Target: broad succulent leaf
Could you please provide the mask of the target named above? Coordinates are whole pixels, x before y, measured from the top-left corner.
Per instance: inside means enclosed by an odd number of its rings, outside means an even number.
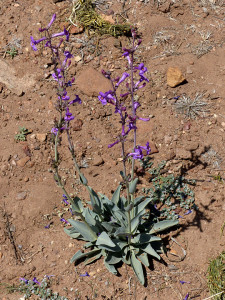
[[[71,237],[75,239],[83,239],[80,233],[76,231],[74,227],[70,227],[72,228],[64,228],[64,232]]]
[[[87,265],[92,263],[100,258],[101,258],[102,254],[102,252],[101,250],[98,254],[93,256],[94,257],[88,258],[86,259],[84,263],[84,265]]]
[[[150,231],[148,232],[151,234],[160,232],[170,228],[179,224],[179,221],[177,220],[164,220],[157,223],[154,223]]]
[[[88,181],[85,176],[81,173],[80,174],[80,180],[83,185],[87,186],[88,182]]]
[[[76,197],[73,198],[71,204],[73,213],[74,212],[79,213],[79,214],[83,212],[83,208],[84,209],[80,198],[76,196]]]
[[[93,242],[97,240],[97,236],[95,232],[86,224],[82,222],[76,221],[72,219],[69,219],[68,221],[75,229],[77,231],[81,234],[86,241],[88,241]]]
[[[133,251],[131,253],[131,265],[137,277],[142,285],[144,285],[145,281],[144,276],[142,264],[136,257]]]
[[[145,233],[142,233],[137,235],[132,239],[132,243],[137,244],[142,244],[149,243],[157,241],[161,241],[161,238],[160,237]]]
[[[144,198],[146,198],[146,196],[138,196],[138,197],[134,199],[134,206],[136,206],[140,203],[141,203]]]
[[[76,261],[81,259],[85,257],[90,257],[100,252],[102,252],[98,249],[94,249],[94,250],[84,253],[83,254],[80,250],[76,252],[76,254],[71,258],[70,262],[73,263],[73,262],[75,263]]]
[[[102,232],[98,238],[96,242],[96,246],[98,246],[98,248],[103,249],[114,252],[116,252],[120,251],[120,247],[112,241],[108,234],[106,232]]]
[[[106,263],[114,265],[118,263],[122,260],[121,253],[113,253],[109,252],[105,259],[105,261]]]
[[[114,193],[111,200],[113,203],[117,205],[119,201],[120,197],[120,192],[122,187],[120,184]]]
[[[140,222],[141,217],[142,217],[145,212],[144,210],[140,211],[131,221],[131,232],[134,233],[138,226]]]
[[[120,236],[125,236],[123,237],[128,236],[132,234],[128,231],[127,227],[121,227],[119,228],[118,228],[114,234],[114,235],[119,237]]]
[[[134,194],[136,190],[136,187],[138,182],[138,178],[136,178],[131,182],[129,184],[129,192],[130,194]]]
[[[101,245],[103,244],[110,247],[116,247],[116,246],[112,241],[108,234],[106,232],[102,232],[99,236],[96,242],[96,245]]]
[[[104,262],[104,263],[106,267],[109,271],[115,275],[117,275],[117,271],[115,267],[113,266],[115,265],[109,264],[107,263],[105,259]]]
[[[150,202],[153,200],[150,198],[148,198],[146,199],[145,200],[135,207],[135,214],[137,214],[143,210],[144,208],[145,210],[145,208],[149,203]]]
[[[103,208],[102,203],[99,198],[96,192],[89,186],[88,185],[88,189],[89,193],[92,206],[94,211],[96,211],[97,214],[101,215],[103,211],[102,212]]]
[[[111,223],[106,222],[102,222],[101,225],[109,232],[114,232],[116,228],[114,224],[113,226]]]
[[[147,253],[143,252],[141,252],[141,253],[137,255],[138,259],[140,259],[141,262],[147,267],[149,267],[149,261]]]
[[[159,261],[161,258],[158,254],[153,248],[150,244],[144,244],[140,246],[141,249],[150,255],[158,259]]]

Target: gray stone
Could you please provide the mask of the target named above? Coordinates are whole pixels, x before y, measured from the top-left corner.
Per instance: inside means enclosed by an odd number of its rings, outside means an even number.
[[[21,78],[17,75],[15,70],[12,65],[5,61],[1,60],[0,61],[0,82],[6,85],[7,88],[18,96],[21,96],[35,84],[35,80],[33,76],[29,74],[28,76],[28,74]]]
[[[16,197],[16,200],[24,200],[26,198],[27,194],[26,192],[19,192]]]

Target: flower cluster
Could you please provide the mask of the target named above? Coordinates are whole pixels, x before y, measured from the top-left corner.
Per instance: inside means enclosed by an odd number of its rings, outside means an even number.
[[[133,45],[131,49],[124,48],[123,56],[127,58],[130,70],[130,75],[128,72],[124,72],[121,77],[118,77],[114,79],[111,78],[111,73],[106,71],[102,70],[102,74],[111,81],[112,89],[104,93],[100,91],[98,98],[101,101],[102,105],[110,104],[115,107],[115,113],[119,113],[121,121],[120,122],[122,127],[120,135],[114,143],[108,145],[109,149],[120,142],[123,142],[130,131],[133,130],[135,135],[137,129],[136,122],[138,119],[144,121],[149,121],[149,118],[144,118],[138,117],[136,113],[138,108],[141,106],[140,102],[134,100],[134,93],[138,90],[144,87],[149,81],[145,74],[148,71],[143,62],[136,66],[133,65],[133,55],[136,50],[141,43],[141,40],[139,40],[136,46],[134,42],[136,35],[135,31],[132,29],[133,41]],[[134,152],[127,155],[135,159],[142,159],[144,155],[148,155],[151,150],[148,142],[145,147],[139,146],[134,145]],[[128,92],[121,94],[119,99],[117,95],[117,90],[122,83],[125,83],[126,88]],[[131,96],[132,106],[132,111],[129,111],[129,106],[125,103],[127,96]],[[134,83],[134,73],[138,73],[139,77],[137,81]]]
[[[69,122],[75,118],[70,111],[69,106],[75,103],[81,103],[81,100],[78,95],[75,95],[75,99],[71,100],[67,93],[66,88],[73,85],[74,79],[73,77],[70,81],[65,82],[65,72],[71,64],[71,60],[70,59],[74,56],[68,51],[64,51],[63,55],[65,56],[63,61],[60,60],[60,55],[59,50],[61,45],[63,41],[62,37],[57,45],[52,45],[52,39],[65,36],[67,42],[69,39],[69,32],[64,28],[63,32],[52,34],[50,34],[49,30],[56,18],[56,14],[54,14],[49,24],[44,28],[40,28],[38,32],[45,32],[45,36],[37,40],[35,40],[31,35],[31,46],[35,52],[37,49],[37,45],[45,40],[45,47],[50,48],[52,53],[53,63],[55,67],[54,71],[52,75],[53,79],[58,82],[58,103],[59,111],[64,111],[65,116],[64,117],[64,121],[60,122],[62,126],[58,127],[52,127],[51,131],[55,136],[58,134],[59,130],[62,131],[69,128]]]

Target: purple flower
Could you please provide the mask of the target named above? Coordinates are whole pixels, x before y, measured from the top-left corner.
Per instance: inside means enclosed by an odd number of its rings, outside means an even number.
[[[146,122],[150,120],[150,118],[144,118],[138,117],[138,119],[143,121]]]
[[[189,282],[188,282],[180,280],[180,282],[182,285],[186,283],[189,284],[191,283]]]
[[[52,18],[50,22],[47,26],[47,27],[42,29],[41,27],[39,30],[41,32],[48,30],[51,26],[55,20],[56,18],[56,14],[53,14]]]
[[[58,72],[57,76],[55,73],[52,73],[52,76],[54,80],[59,81],[59,78],[60,80],[63,76],[61,74],[62,70],[59,68],[57,68],[57,74]]]
[[[128,156],[130,156],[134,159],[143,159],[144,155],[143,150],[147,151],[146,152],[145,156],[146,155],[148,155],[149,154],[151,150],[149,145],[149,141],[148,143],[147,141],[146,146],[138,146],[135,148],[133,153],[128,154]]]
[[[130,56],[130,50],[125,48],[123,50],[125,51],[122,56],[126,57],[128,61],[129,65],[131,65],[131,60],[129,54]]]
[[[130,76],[130,74],[129,74],[127,72],[123,73],[123,74],[117,83],[116,82],[116,87],[118,87],[126,78]]]
[[[24,282],[26,284],[28,284],[29,280],[28,280],[24,278],[20,278],[20,280]]]
[[[51,133],[54,133],[52,134],[57,135],[58,131],[58,128],[54,127],[51,129]]]
[[[90,274],[89,276],[88,272],[83,273],[85,274],[80,274],[80,277],[90,277]]]
[[[105,105],[108,103],[110,103],[114,105],[116,104],[116,100],[115,97],[113,97],[114,92],[110,90],[110,91],[105,92],[107,93],[100,92],[98,98],[104,106]]]
[[[37,284],[40,285],[40,281],[39,283],[36,278],[35,276],[32,281]]]
[[[60,221],[64,223],[69,224],[69,222],[63,218],[61,218]]]
[[[188,292],[183,300],[188,300],[189,296],[189,294]]]
[[[80,104],[82,103],[80,98],[77,94],[76,97],[76,98],[69,102],[69,105],[71,105],[77,102]]]
[[[37,51],[37,49],[36,45],[43,41],[47,39],[46,37],[42,37],[41,39],[35,40],[34,39],[31,35],[30,37],[31,41],[31,43],[30,43],[32,48],[33,48],[34,51]]]
[[[188,214],[192,213],[192,210],[190,209],[185,213],[184,214],[184,215],[188,215]]]
[[[67,96],[67,92],[68,91],[64,90],[63,95],[59,96],[58,99],[60,100],[61,99],[65,101],[69,100],[70,98],[71,97]]]
[[[66,41],[69,41],[69,33],[64,27],[64,31],[59,33],[56,33],[51,36],[51,38],[62,36],[66,35],[64,36],[66,36]]]
[[[50,222],[49,224],[44,227],[44,228],[49,229],[51,224]]]
[[[66,111],[66,115],[64,119],[65,119],[65,121],[69,122],[74,119],[74,115],[73,117],[72,113],[69,112],[69,108],[67,106]]]
[[[108,145],[108,148],[110,148],[119,143],[121,141],[119,140],[118,140],[113,143]]]
[[[68,59],[73,57],[73,56],[69,51],[65,51],[64,54],[65,58],[62,64],[62,68],[65,68],[66,64]],[[71,61],[69,61],[67,65],[67,69],[71,63]]]
[[[62,201],[67,205],[71,204],[70,203],[69,204],[68,199],[66,195],[64,194],[62,195],[63,197]]]

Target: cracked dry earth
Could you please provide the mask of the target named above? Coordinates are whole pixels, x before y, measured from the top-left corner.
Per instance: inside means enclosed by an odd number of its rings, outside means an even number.
[[[104,268],[102,260],[85,267],[81,264],[76,267],[69,262],[74,253],[82,247],[82,242],[70,239],[64,232],[60,217],[69,218],[70,214],[62,202],[62,193],[54,181],[51,166],[53,152],[50,131],[57,114],[53,107],[56,97],[55,85],[51,78],[52,67],[49,53],[45,49],[33,53],[30,46],[30,34],[38,39],[38,28],[48,23],[53,13],[58,14],[53,30],[60,31],[71,12],[72,1],[56,1],[30,0],[20,1],[0,0],[0,24],[1,28],[0,47],[0,121],[1,136],[0,159],[0,283],[0,299],[19,299],[23,296],[18,293],[9,294],[4,285],[18,285],[20,277],[41,279],[46,275],[54,275],[51,288],[69,299],[183,299],[188,291],[191,299],[203,299],[210,296],[207,286],[207,271],[209,260],[219,254],[225,248],[225,236],[220,232],[225,220],[224,182],[225,156],[224,146],[225,136],[225,87],[224,83],[225,69],[225,7],[223,1],[204,0],[150,1],[99,1],[102,11],[121,21],[125,19],[136,26],[143,41],[136,55],[136,63],[144,62],[148,69],[149,84],[138,93],[142,105],[138,115],[145,117],[151,116],[151,121],[138,124],[138,144],[145,144],[149,139],[153,151],[151,157],[154,164],[166,159],[169,172],[177,174],[184,172],[186,177],[198,181],[194,188],[198,209],[180,220],[181,227],[164,236],[169,256],[161,255],[165,263],[154,261],[147,273],[147,288],[140,285],[130,268],[123,266],[119,269],[120,277],[113,276]],[[110,70],[115,77],[121,75],[127,64],[122,55],[122,47],[129,46],[132,41],[127,37],[115,37],[89,35],[85,31],[71,34],[70,42],[63,46],[71,50],[74,57],[67,76],[75,76],[75,82],[70,93],[80,95],[83,104],[72,108],[76,118],[72,126],[72,133],[79,161],[90,184],[97,191],[110,196],[120,181],[121,160],[119,145],[108,150],[107,145],[113,142],[120,130],[117,118],[109,106],[102,107],[97,97],[100,90],[104,92],[110,88],[108,82],[101,74],[101,69]],[[74,174],[65,139],[60,150],[64,159],[59,169],[69,191],[83,198],[88,197]],[[188,118],[187,111],[179,109],[179,101],[185,97],[193,100],[199,94],[206,106],[192,118]],[[15,137],[20,127],[25,127],[30,131],[26,141],[16,142]],[[149,180],[147,174],[140,177],[139,188],[149,186]],[[13,48],[18,52],[13,59],[9,53]],[[182,249],[186,250],[186,257],[181,261]],[[187,281],[191,284],[180,285],[180,280]],[[90,277],[79,277],[86,272],[90,273]],[[170,84],[182,77],[181,83]],[[128,140],[128,148],[132,141]]]

